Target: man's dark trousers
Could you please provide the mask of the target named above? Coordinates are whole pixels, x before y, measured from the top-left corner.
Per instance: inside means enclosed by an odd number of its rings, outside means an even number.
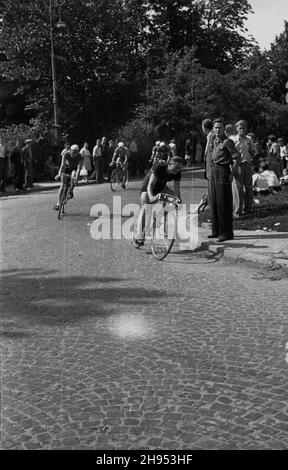
[[[210,193],[211,211],[212,234],[218,236],[222,236],[226,238],[233,238],[233,229],[232,225],[233,217],[233,209],[232,188],[230,180],[230,170],[229,165],[212,165],[211,178],[211,195]]]
[[[96,183],[103,183],[103,161],[102,157],[98,157],[94,159],[95,171],[95,175]]]

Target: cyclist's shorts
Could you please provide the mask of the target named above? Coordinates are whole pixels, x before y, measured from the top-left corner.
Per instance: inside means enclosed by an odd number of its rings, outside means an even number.
[[[61,182],[64,184],[69,184],[71,180],[71,174],[66,173],[62,173],[61,176]]]

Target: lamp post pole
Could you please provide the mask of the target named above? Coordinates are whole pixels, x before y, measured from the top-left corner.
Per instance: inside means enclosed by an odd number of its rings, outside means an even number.
[[[57,137],[58,117],[58,113],[57,92],[56,74],[55,65],[54,45],[53,34],[53,19],[52,4],[52,0],[49,0],[49,7],[50,29],[50,37],[51,53],[51,57],[52,79],[53,101],[54,124],[56,135]]]

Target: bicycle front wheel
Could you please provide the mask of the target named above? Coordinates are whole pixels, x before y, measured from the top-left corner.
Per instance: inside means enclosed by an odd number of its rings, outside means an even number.
[[[111,178],[110,182],[111,186],[111,189],[113,192],[116,191],[118,184],[118,173],[117,169],[114,169],[111,174]]]
[[[165,211],[155,216],[154,215],[153,224],[152,237],[151,244],[151,248],[153,256],[158,260],[164,260],[170,252],[174,243],[176,236],[176,217],[174,213]]]

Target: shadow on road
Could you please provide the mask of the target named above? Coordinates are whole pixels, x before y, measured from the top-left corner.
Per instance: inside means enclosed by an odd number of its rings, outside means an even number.
[[[29,322],[50,325],[57,325],[69,322],[75,323],[81,322],[88,317],[106,317],[124,308],[138,312],[133,306],[140,306],[171,297],[175,298],[175,293],[171,294],[164,290],[156,289],[147,289],[143,286],[137,287],[130,284],[138,281],[134,279],[90,276],[69,276],[56,271],[47,271],[39,269],[10,270],[2,271],[1,280],[1,290],[6,294],[0,296],[2,303],[2,312],[1,322],[12,318],[19,317]]]

